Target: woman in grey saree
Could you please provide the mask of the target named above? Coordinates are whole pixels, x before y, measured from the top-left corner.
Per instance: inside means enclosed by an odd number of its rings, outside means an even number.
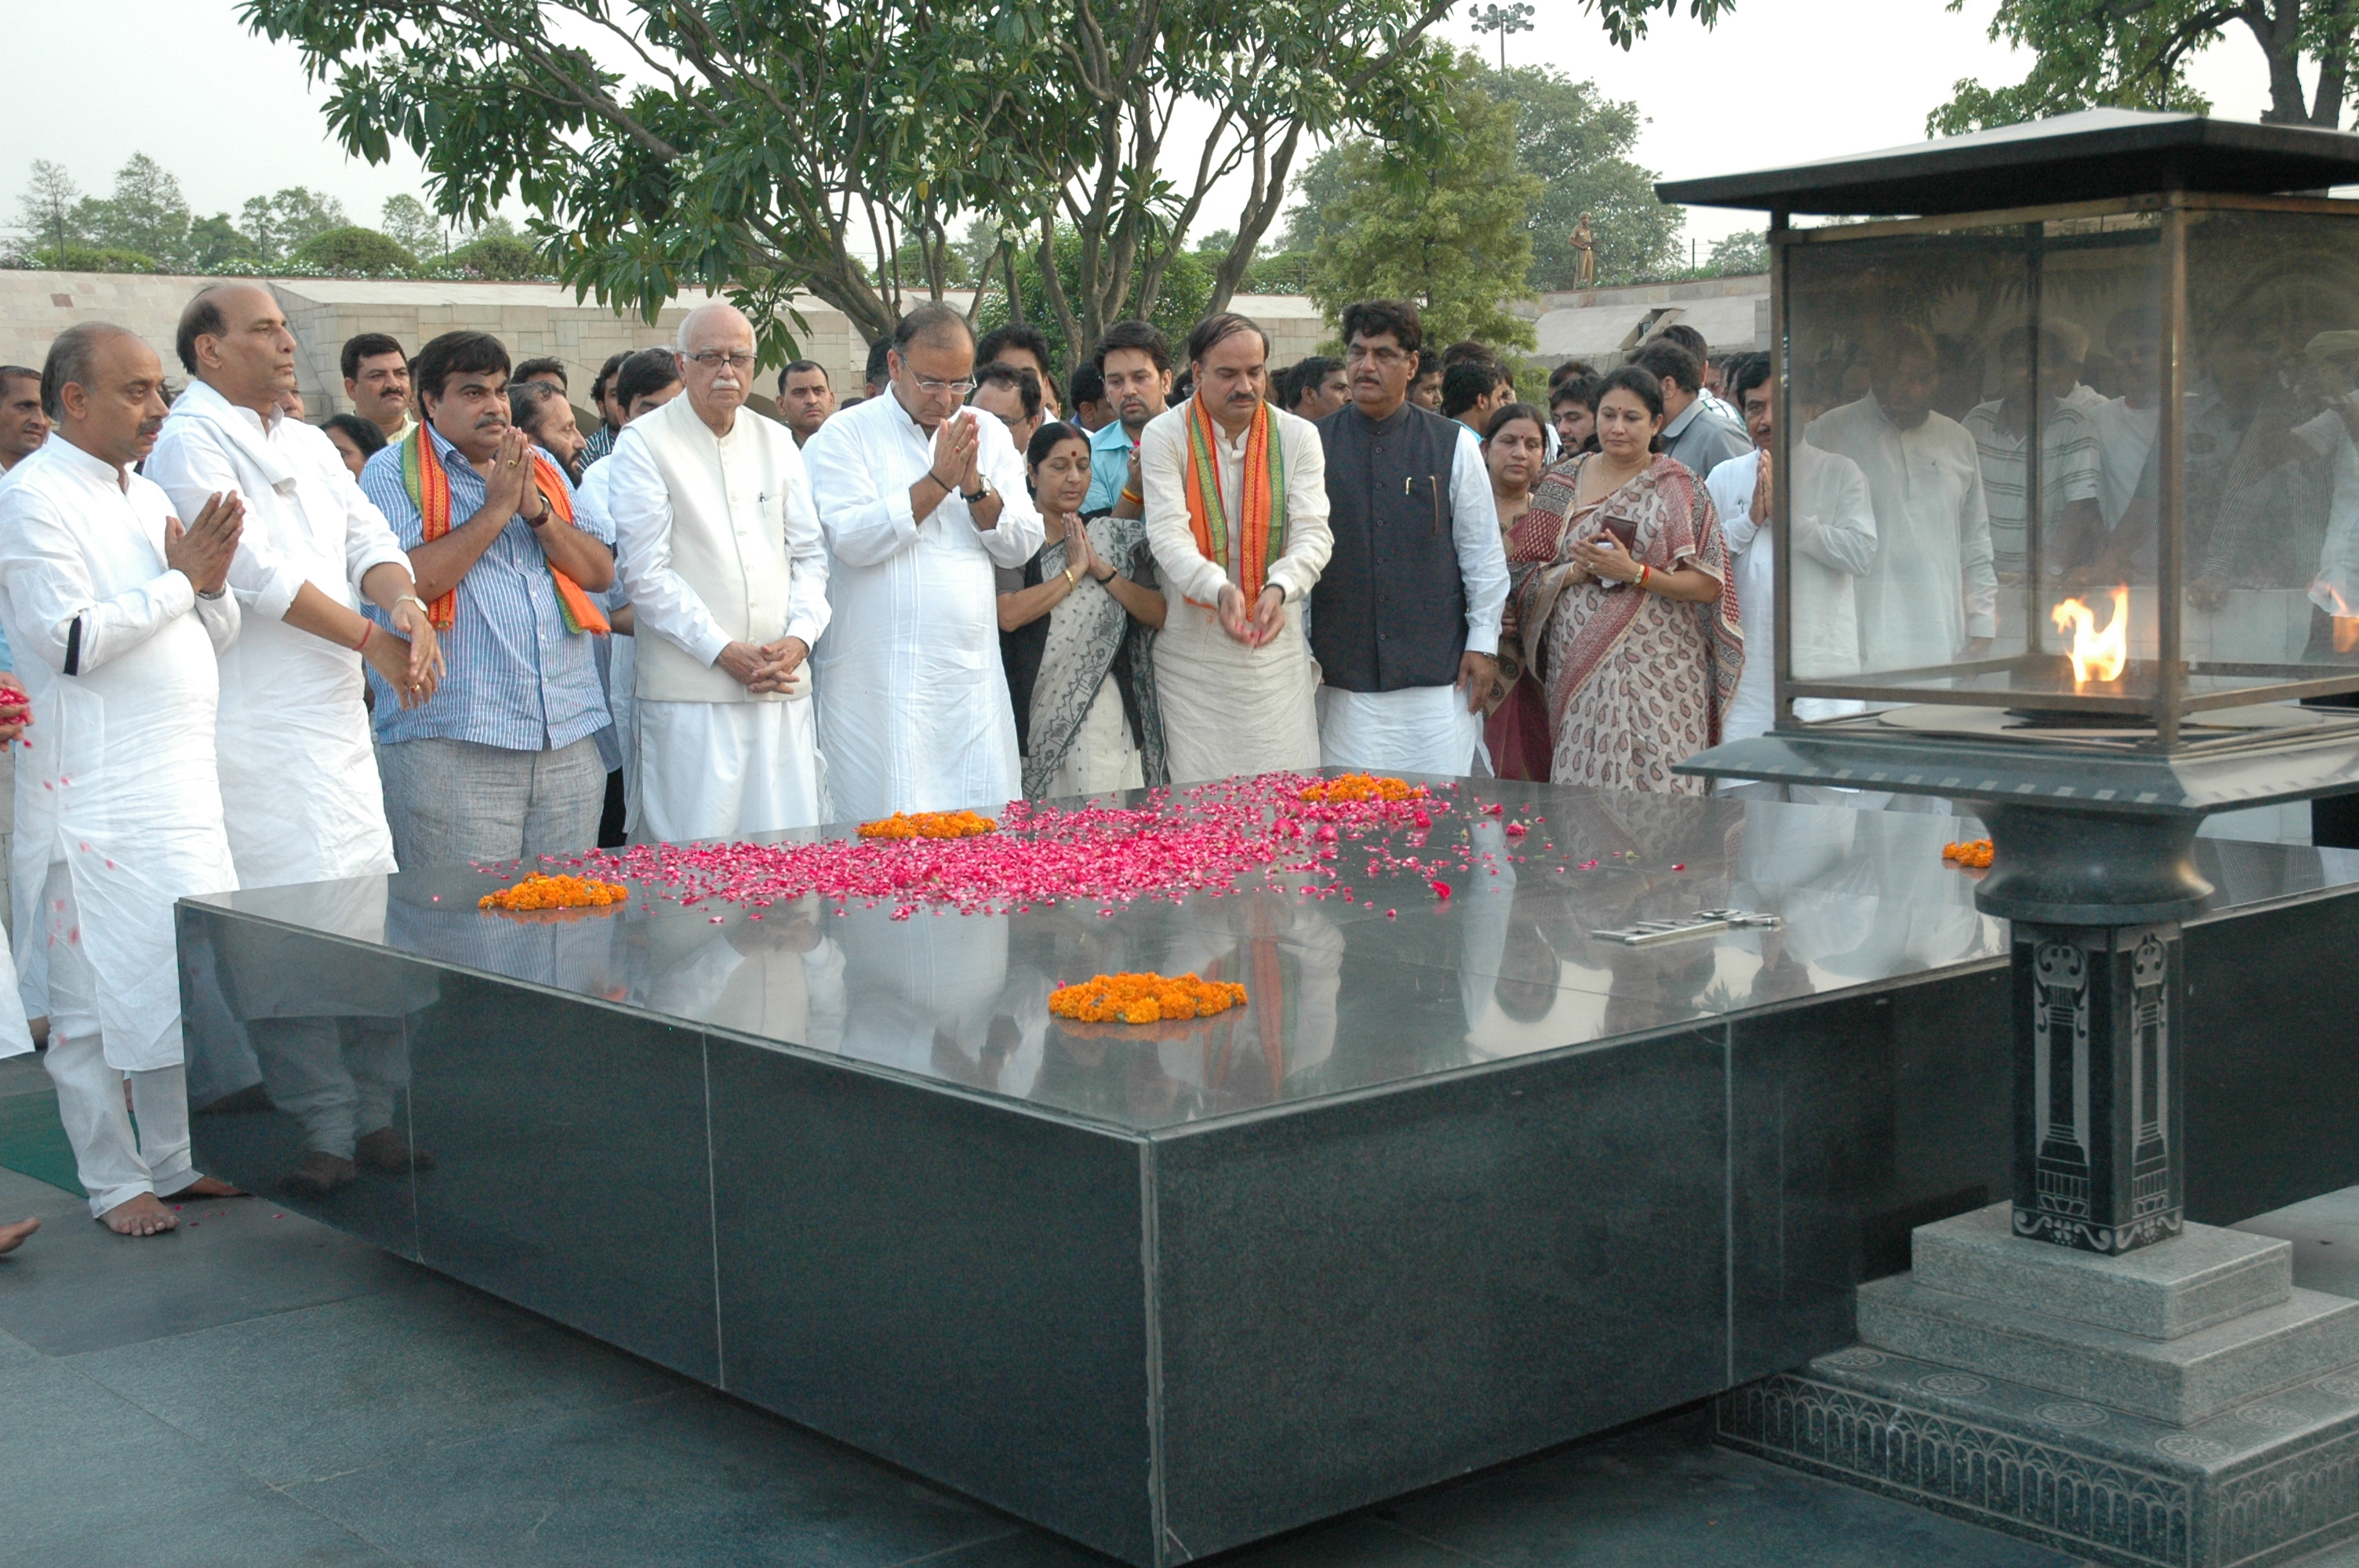
[[[1003,647],[1022,745],[1024,794],[1035,799],[1102,793],[1168,783],[1160,718],[1155,697],[1151,641],[1165,619],[1166,600],[1157,586],[1140,520],[1103,515],[1083,522],[1077,514],[1092,476],[1087,436],[1073,426],[1051,424],[1036,432],[1026,452],[1034,494],[1044,521],[1047,544],[1019,573],[1005,573],[998,602]]]

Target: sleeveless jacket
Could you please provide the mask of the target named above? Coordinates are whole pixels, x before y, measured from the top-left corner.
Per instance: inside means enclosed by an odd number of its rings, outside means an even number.
[[[1466,641],[1466,600],[1454,537],[1451,481],[1462,425],[1408,402],[1380,423],[1349,406],[1318,423],[1325,454],[1333,551],[1311,596],[1312,646],[1327,685],[1359,693],[1453,685]]]

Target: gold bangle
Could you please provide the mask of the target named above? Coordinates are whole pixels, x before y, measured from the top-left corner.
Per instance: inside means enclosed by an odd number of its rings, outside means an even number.
[[[1070,565],[1063,574],[1068,585],[1069,592],[1077,586],[1078,577],[1078,567]]]
[[[1641,591],[1645,590],[1650,576],[1650,567],[1641,562],[1639,575],[1636,581],[1636,585]]]

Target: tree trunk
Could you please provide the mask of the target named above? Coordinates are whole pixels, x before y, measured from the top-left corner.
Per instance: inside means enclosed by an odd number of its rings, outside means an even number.
[[[1253,261],[1261,240],[1283,209],[1293,158],[1299,142],[1301,122],[1292,122],[1276,150],[1270,156],[1266,173],[1260,182],[1261,189],[1240,213],[1236,240],[1218,268],[1207,315],[1227,311]]]
[[[2239,15],[2263,51],[2269,70],[2271,106],[2261,117],[2265,123],[2308,124],[2312,123],[2299,75],[2300,59],[2299,38],[2303,0],[2246,0]]]

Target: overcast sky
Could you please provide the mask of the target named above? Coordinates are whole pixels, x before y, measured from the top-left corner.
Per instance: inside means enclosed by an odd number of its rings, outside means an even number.
[[[173,170],[197,212],[234,211],[247,197],[294,184],[338,196],[355,221],[374,224],[386,198],[423,189],[417,163],[403,150],[386,167],[348,160],[329,139],[319,109],[323,94],[306,81],[296,51],[255,38],[238,24],[234,0],[102,0],[76,6],[14,1],[0,22],[15,111],[0,120],[0,222],[12,218],[28,163],[38,157],[64,164],[84,190],[103,192],[115,168],[141,150]],[[1648,121],[1636,157],[1665,178],[1685,178],[1799,161],[1921,140],[1925,117],[1963,76],[1996,85],[2019,80],[2028,62],[1984,37],[1996,0],[1971,0],[1954,16],[1940,0],[1737,0],[1734,16],[1710,31],[1684,19],[1660,23],[1629,53],[1611,48],[1583,6],[1541,0],[1537,31],[1509,40],[1510,62],[1548,63],[1638,105]],[[2195,63],[2194,78],[2223,116],[2256,119],[2266,102],[2263,58],[2241,28]],[[1760,222],[1756,215],[1691,209],[1689,228],[1701,243]],[[1234,222],[1234,201],[1207,214],[1207,229]],[[1443,31],[1473,43],[1472,26],[1453,20]]]

